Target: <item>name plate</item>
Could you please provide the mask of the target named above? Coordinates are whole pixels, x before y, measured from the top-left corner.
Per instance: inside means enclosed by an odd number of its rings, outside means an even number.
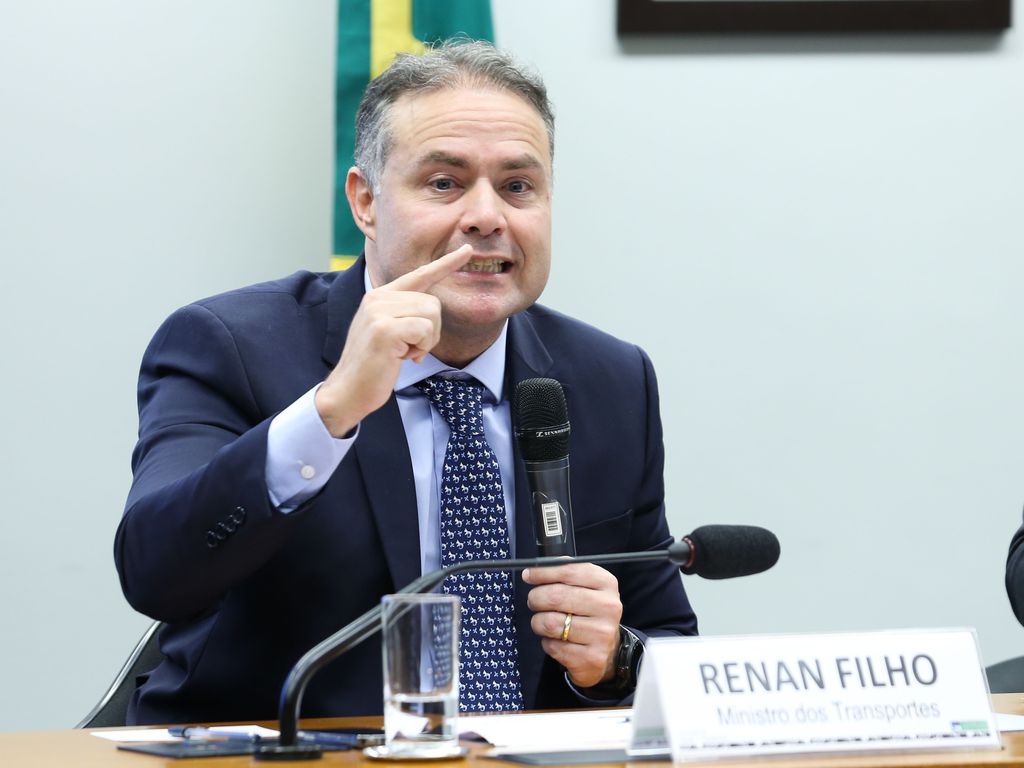
[[[949,629],[791,635],[668,638],[652,639],[646,647],[635,699],[630,755],[663,753],[670,749],[674,761],[809,752],[1001,748],[974,629]]]

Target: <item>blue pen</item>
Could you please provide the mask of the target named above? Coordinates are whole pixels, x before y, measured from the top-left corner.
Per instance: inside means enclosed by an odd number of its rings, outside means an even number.
[[[204,727],[192,726],[194,727],[172,727],[167,729],[169,734],[186,740],[207,741],[224,741],[257,742],[261,739],[260,735],[245,731],[218,730],[214,731]]]

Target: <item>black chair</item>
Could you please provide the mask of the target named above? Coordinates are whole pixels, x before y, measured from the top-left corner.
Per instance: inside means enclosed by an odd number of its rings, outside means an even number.
[[[1024,691],[1024,655],[988,666],[986,670],[990,693],[1019,693]]]
[[[126,716],[128,703],[136,687],[136,677],[154,669],[164,658],[158,646],[157,637],[158,631],[162,626],[162,622],[153,622],[143,635],[103,696],[88,714],[74,727],[79,728],[121,726],[126,725]]]

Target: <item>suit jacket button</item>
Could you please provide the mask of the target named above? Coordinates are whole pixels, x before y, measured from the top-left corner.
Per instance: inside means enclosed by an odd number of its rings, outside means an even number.
[[[220,540],[217,535],[213,530],[207,530],[206,542],[209,548],[216,548],[220,545]]]

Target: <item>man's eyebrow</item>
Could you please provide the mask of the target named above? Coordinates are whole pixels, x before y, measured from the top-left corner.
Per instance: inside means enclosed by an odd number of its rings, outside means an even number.
[[[450,166],[458,168],[464,168],[468,167],[468,163],[464,158],[442,151],[435,150],[422,157],[418,163],[421,166],[426,166],[438,164]]]
[[[542,169],[543,165],[533,154],[525,153],[518,157],[509,160],[502,165],[502,169],[510,171],[515,170],[525,170]]]

